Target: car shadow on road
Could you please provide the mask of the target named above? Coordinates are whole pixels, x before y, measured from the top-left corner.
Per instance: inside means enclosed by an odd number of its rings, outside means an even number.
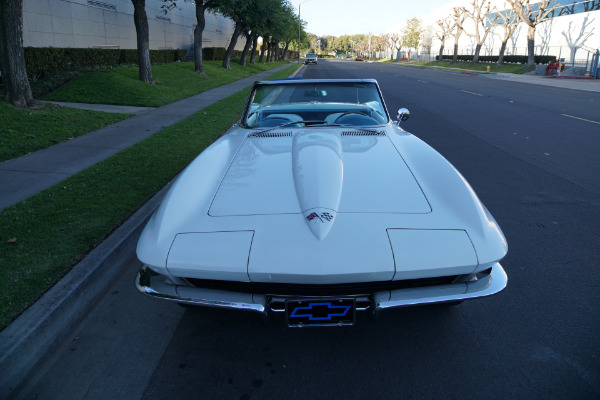
[[[355,327],[287,328],[282,317],[265,326],[260,315],[246,312],[201,308],[186,311],[144,394],[143,399],[171,398],[175,396],[180,399],[205,398],[235,399],[268,398],[378,398],[373,393],[390,390],[396,386],[384,381],[402,379],[412,386],[410,378],[420,374],[428,375],[441,368],[452,368],[459,358],[438,356],[438,352],[461,352],[471,344],[468,338],[469,324],[463,316],[460,307],[422,306],[386,311],[377,321],[360,316]],[[448,337],[465,339],[448,343]],[[437,367],[427,366],[433,360],[437,363]]]

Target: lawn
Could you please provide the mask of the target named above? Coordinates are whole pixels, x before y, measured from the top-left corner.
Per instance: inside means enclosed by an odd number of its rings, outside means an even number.
[[[506,64],[501,67],[497,67],[494,63],[478,63],[474,65],[469,62],[458,62],[453,64],[449,62],[399,62],[393,61],[396,63],[403,65],[428,67],[433,68],[438,68],[450,70],[458,70],[471,71],[481,73],[487,73],[488,65],[490,68],[490,73],[506,73],[521,74],[535,70],[534,68],[524,69],[524,66],[520,64]]]
[[[163,130],[151,137],[123,151],[18,204],[0,211],[0,310],[0,329],[4,328],[70,270],[73,266],[102,241],[169,181],[235,121],[240,117],[249,92],[247,88]],[[269,79],[280,79],[288,76],[298,65],[293,65],[273,75]]]
[[[98,72],[92,72],[82,75],[63,87],[44,97],[48,100],[71,102],[158,107],[193,95],[224,84],[288,63],[284,62],[261,64],[247,64],[245,68],[236,63],[231,64],[231,70],[222,69],[220,61],[207,61],[202,64],[207,76],[201,76],[194,71],[194,62],[171,63],[152,67],[153,74],[156,84],[152,85],[138,81],[138,67],[124,67]]]
[[[50,146],[117,122],[129,117],[129,114],[116,114],[60,107],[55,105],[43,105],[35,109],[17,109],[8,103],[0,101],[0,155],[0,162],[30,153]]]
[[[138,81],[138,67],[119,67],[100,72],[91,72],[83,74],[58,90],[44,97],[44,99],[58,101],[145,106],[160,106],[251,75],[274,68],[288,62],[248,65],[244,68],[236,64],[232,64],[232,70],[226,70],[220,67],[220,62],[204,62],[207,77],[203,77],[194,72],[192,63],[173,63],[152,67],[157,84],[151,85]],[[130,117],[128,114],[117,114],[67,108],[49,104],[40,106],[34,109],[18,109],[5,102],[0,102],[0,162],[21,156],[79,136]]]

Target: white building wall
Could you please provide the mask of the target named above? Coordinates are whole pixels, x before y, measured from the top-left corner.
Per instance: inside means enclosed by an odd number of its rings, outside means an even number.
[[[570,31],[572,36],[577,37],[586,18],[590,23],[584,32],[591,34],[587,40],[579,46],[575,58],[584,62],[588,56],[588,51],[600,49],[600,10],[556,17],[537,26],[535,43],[536,47],[535,55],[553,55],[570,61],[570,49],[563,33]],[[436,21],[451,15],[453,7],[464,7],[469,8],[470,0],[458,0],[434,10],[430,14],[421,17],[423,27],[431,27],[433,34],[431,52],[433,56],[439,54],[440,42],[436,37],[434,33],[440,29]],[[507,44],[506,55],[527,55],[527,25],[521,23]],[[479,55],[498,55],[504,33],[502,26],[496,26],[489,35]],[[459,41],[459,55],[466,55],[474,53],[476,42],[464,32]],[[444,54],[449,55],[453,54],[454,37],[450,35],[445,42]],[[466,32],[474,33],[474,25],[472,20],[466,19],[464,26]],[[493,0],[490,2],[501,10],[507,6],[503,0]],[[388,28],[387,33],[400,32],[405,25],[402,24]],[[573,0],[567,1],[572,4]],[[600,1],[595,0],[594,4]],[[574,0],[578,2],[583,0]]]
[[[24,0],[24,47],[104,47],[128,49],[137,49],[136,34],[133,16],[134,8],[130,0]],[[196,24],[194,4],[182,1],[177,3],[178,7],[165,14],[161,10],[162,0],[147,0],[146,7],[150,33],[150,49],[172,49],[183,48],[189,50],[193,40],[193,30]],[[204,47],[227,47],[233,31],[233,21],[220,15],[216,15],[207,12],[203,43]],[[239,39],[236,48],[242,50],[244,41]]]

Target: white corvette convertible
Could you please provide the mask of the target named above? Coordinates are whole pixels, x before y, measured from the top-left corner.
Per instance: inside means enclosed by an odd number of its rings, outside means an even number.
[[[333,325],[352,325],[359,311],[376,315],[388,308],[430,303],[455,303],[496,293],[506,287],[507,277],[499,262],[507,253],[507,244],[499,226],[459,172],[436,151],[398,125],[409,116],[407,109],[400,109],[396,122],[390,119],[376,80],[287,80],[260,82],[254,84],[243,118],[201,154],[179,176],[140,236],[136,253],[143,264],[136,278],[137,288],[145,294],[182,303],[254,311],[269,317],[280,312],[290,326]]]

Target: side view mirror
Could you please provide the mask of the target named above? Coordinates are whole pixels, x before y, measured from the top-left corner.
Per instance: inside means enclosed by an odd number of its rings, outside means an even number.
[[[404,108],[400,108],[398,111],[397,118],[397,123],[399,124],[400,122],[408,120],[410,116],[410,113],[408,109]]]

